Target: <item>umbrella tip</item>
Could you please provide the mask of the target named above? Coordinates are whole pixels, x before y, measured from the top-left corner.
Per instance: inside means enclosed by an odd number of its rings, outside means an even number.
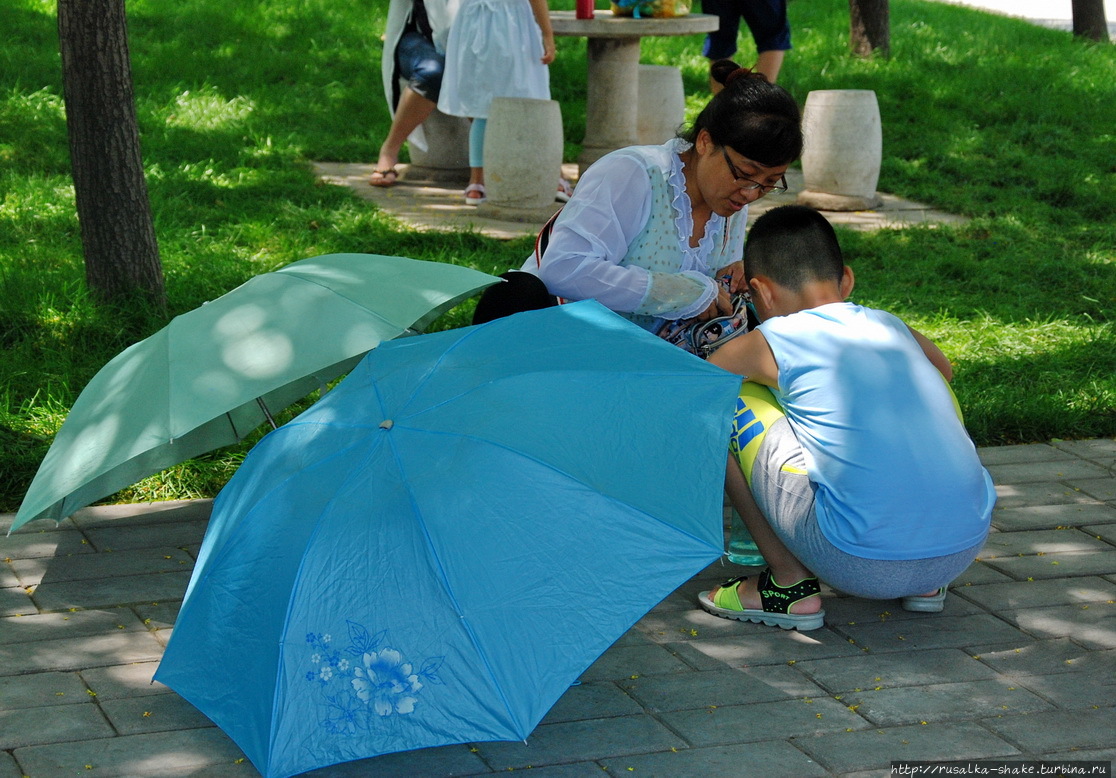
[[[390,430],[393,426],[394,422],[390,419],[386,419],[380,423],[379,427],[386,430]]]

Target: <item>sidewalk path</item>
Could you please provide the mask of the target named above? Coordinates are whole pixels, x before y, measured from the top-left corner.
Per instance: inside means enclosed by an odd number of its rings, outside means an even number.
[[[695,608],[695,595],[735,570],[716,564],[669,596],[594,663],[525,742],[475,743],[391,755],[314,771],[311,776],[400,776],[424,778],[504,774],[529,768],[536,778],[609,775],[711,778],[842,776],[865,778],[888,775],[891,760],[1116,759],[1116,442],[1104,439],[981,449],[1000,496],[992,534],[979,560],[955,583],[943,614],[907,614],[894,602],[864,601],[827,592],[828,626],[806,634],[718,619]],[[149,682],[164,649],[206,526],[211,501],[86,508],[57,527],[39,520],[0,541],[0,778],[75,776],[256,776],[256,771],[227,737],[173,691]],[[0,516],[0,533],[6,532],[13,516]]]
[[[1024,18],[1036,24],[1057,29],[1072,31],[1072,0],[940,0],[938,1],[967,6],[1000,14]],[[1105,13],[1108,24],[1110,36],[1116,37],[1116,0],[1104,0]]]

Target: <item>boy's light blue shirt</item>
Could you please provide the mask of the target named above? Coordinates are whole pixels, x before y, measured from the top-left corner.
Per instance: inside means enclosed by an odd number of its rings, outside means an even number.
[[[819,526],[830,542],[847,552],[868,559],[898,560],[934,557],[962,551],[983,540],[995,501],[994,486],[956,412],[947,385],[904,323],[889,313],[849,303],[834,303],[762,322],[760,327],[777,361],[779,388],[774,390],[803,449],[809,478],[817,485],[816,510]]]

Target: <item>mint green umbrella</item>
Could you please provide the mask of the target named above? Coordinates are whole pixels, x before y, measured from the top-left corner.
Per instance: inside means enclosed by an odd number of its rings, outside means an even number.
[[[117,355],[96,374],[77,399],[47,453],[21,505],[10,531],[40,517],[58,520],[149,475],[190,458],[240,440],[280,410],[347,371],[380,342],[422,330],[441,313],[500,279],[465,267],[390,256],[359,254],[334,254],[303,260],[254,278],[221,297],[173,319],[166,327]]]

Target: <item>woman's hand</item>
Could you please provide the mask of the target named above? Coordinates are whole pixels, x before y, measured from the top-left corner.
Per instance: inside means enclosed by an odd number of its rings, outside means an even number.
[[[729,289],[730,295],[747,291],[747,284],[742,261],[737,261],[717,271],[716,278],[721,279],[727,277],[730,279],[729,284]]]
[[[716,317],[730,315],[733,311],[733,306],[731,296],[728,290],[722,285],[718,283],[718,295],[706,310],[696,316],[699,321],[707,321]]]

